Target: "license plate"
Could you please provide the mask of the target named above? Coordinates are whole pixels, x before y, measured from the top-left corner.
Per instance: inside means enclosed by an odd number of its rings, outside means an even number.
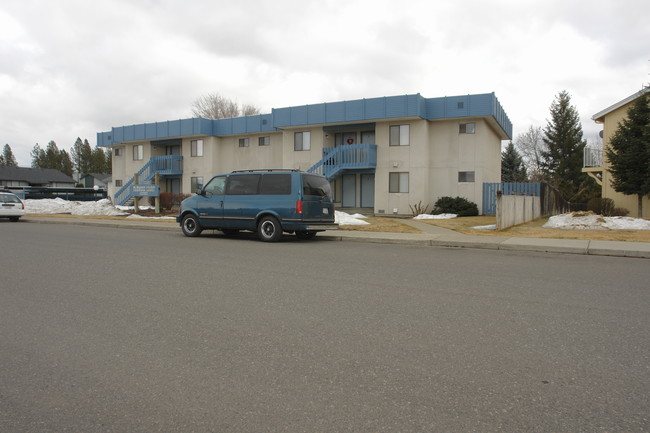
[[[327,208],[323,208],[323,214],[327,215],[328,213],[329,215],[329,209]]]

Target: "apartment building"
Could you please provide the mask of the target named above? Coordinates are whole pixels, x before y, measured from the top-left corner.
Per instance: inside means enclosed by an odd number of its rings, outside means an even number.
[[[482,183],[500,181],[501,142],[512,138],[512,125],[494,93],[450,97],[428,98],[415,94],[333,102],[273,109],[267,114],[217,120],[196,118],[114,127],[97,135],[98,145],[110,148],[113,153],[113,184],[108,192],[117,205],[132,199],[133,178],[137,172],[139,184],[152,183],[155,173],[159,174],[161,191],[190,194],[216,174],[238,170],[268,168],[290,168],[323,174],[332,184],[337,208],[364,208],[368,213],[405,215],[411,213],[410,205],[432,205],[441,196],[462,196],[482,206]]]

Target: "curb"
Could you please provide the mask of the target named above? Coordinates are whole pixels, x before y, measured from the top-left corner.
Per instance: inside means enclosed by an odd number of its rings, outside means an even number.
[[[327,241],[373,243],[454,248],[487,249],[507,251],[519,251],[570,254],[650,259],[650,243],[560,239],[488,237],[484,238],[461,235],[456,239],[445,236],[430,235],[426,234],[416,235],[385,234],[378,232],[348,232],[344,235],[340,233],[325,232],[317,237],[318,240]],[[105,220],[92,221],[88,220],[73,219],[67,220],[48,217],[25,217],[24,222],[44,224],[61,224],[129,229],[168,231],[180,232],[179,228],[175,222],[135,221],[126,221],[112,222]]]

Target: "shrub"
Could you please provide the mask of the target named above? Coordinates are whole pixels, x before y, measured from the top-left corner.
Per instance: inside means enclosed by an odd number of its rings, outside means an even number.
[[[161,209],[164,209],[171,210],[172,206],[172,201],[173,201],[172,197],[172,193],[168,192],[161,192],[160,195],[160,203]]]
[[[592,211],[597,214],[605,216],[613,216],[612,213],[615,207],[613,199],[604,198],[600,197],[594,197],[588,201],[587,205],[587,209]]]
[[[414,217],[426,213],[429,206],[427,203],[427,205],[423,207],[421,202],[420,200],[417,204],[413,205],[409,205],[409,206]]]
[[[613,208],[609,216],[626,216],[629,214],[629,210],[628,210],[624,208],[616,207],[617,208]]]
[[[459,216],[475,216],[479,214],[478,208],[476,204],[462,197],[442,197],[434,203],[434,208],[432,212],[434,215],[446,213],[455,214]]]

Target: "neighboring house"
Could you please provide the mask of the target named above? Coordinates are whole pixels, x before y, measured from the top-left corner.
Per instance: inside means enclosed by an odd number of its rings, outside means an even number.
[[[603,124],[603,149],[585,148],[582,171],[587,173],[597,181],[602,188],[602,197],[612,199],[617,207],[621,207],[630,211],[630,216],[638,217],[638,199],[636,195],[626,195],[615,191],[611,185],[612,177],[608,170],[609,165],[607,159],[604,155],[611,139],[618,127],[620,122],[626,118],[628,110],[633,103],[637,99],[645,93],[649,92],[650,88],[646,88],[593,115],[592,119],[597,123]],[[650,199],[646,196],[643,200],[643,209],[650,209]]]
[[[9,188],[14,187],[23,187],[27,186],[36,187],[57,187],[61,188],[66,187],[71,188],[75,187],[75,180],[58,170],[52,169],[35,168],[13,167],[8,167],[4,166],[0,168],[0,186],[4,186]]]
[[[88,188],[92,188],[96,186],[101,189],[107,189],[108,185],[111,180],[111,174],[99,173],[92,173],[80,176],[79,183],[83,184],[83,187]]]
[[[491,93],[451,97],[425,98],[418,94],[316,104],[275,109],[269,114],[214,120],[198,118],[116,127],[97,135],[97,145],[110,148],[113,153],[112,184],[108,191],[117,205],[132,198],[131,190],[134,174],[138,173],[139,183],[151,183],[155,172],[160,174],[161,191],[176,193],[193,193],[199,185],[207,182],[213,175],[238,170],[266,168],[290,168],[323,174],[332,184],[337,208],[363,208],[377,214],[411,214],[410,205],[432,205],[441,196],[462,196],[482,206],[482,188],[483,182],[500,182],[501,141],[512,138],[512,125],[495,95]]]

